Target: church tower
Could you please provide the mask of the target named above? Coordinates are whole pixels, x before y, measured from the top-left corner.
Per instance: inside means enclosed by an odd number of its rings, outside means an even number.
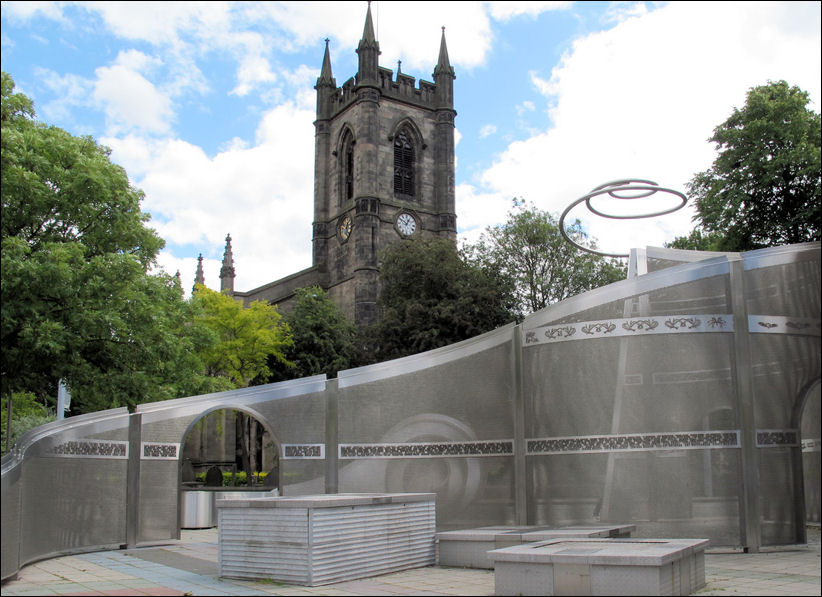
[[[338,88],[332,73],[330,54],[327,39],[320,77],[317,81],[317,117],[315,123],[315,183],[313,237],[313,266],[332,299],[359,325],[366,325],[377,320],[378,256],[383,247],[407,237],[441,237],[456,241],[454,132],[453,69],[450,65],[443,28],[439,56],[433,75],[434,83],[422,80],[416,86],[414,77],[379,66],[380,47],[376,37],[369,3],[363,34],[358,46],[358,73]]]

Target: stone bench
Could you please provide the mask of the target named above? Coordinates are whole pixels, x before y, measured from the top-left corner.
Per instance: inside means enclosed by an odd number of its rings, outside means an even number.
[[[525,544],[491,551],[488,556],[495,564],[495,595],[689,595],[705,586],[704,551],[710,541],[706,539],[554,539],[549,541]]]
[[[218,552],[219,576],[240,579],[268,579],[294,584],[313,586],[372,576],[412,568],[433,565],[435,561],[435,493],[408,494],[339,494],[251,499],[218,499]]]
[[[489,551],[526,543],[543,541],[556,538],[600,538],[629,537],[636,529],[635,525],[619,525],[551,527],[547,526],[493,526],[462,530],[441,532],[437,534],[439,549],[439,565],[485,569],[493,569],[494,565],[487,555]]]

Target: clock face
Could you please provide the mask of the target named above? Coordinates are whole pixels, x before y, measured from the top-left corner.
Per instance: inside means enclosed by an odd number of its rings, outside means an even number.
[[[350,236],[353,226],[350,216],[344,216],[340,222],[338,228],[340,236],[343,240],[347,240]]]
[[[402,235],[406,236],[410,236],[416,231],[417,225],[416,219],[410,213],[401,213],[397,219],[397,228]]]

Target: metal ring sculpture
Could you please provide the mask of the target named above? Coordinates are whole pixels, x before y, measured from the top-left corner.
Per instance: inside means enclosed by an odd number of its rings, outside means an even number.
[[[570,204],[561,215],[559,222],[559,228],[562,235],[565,240],[580,250],[603,257],[625,258],[630,254],[605,253],[579,244],[570,238],[564,226],[564,221],[569,212],[579,204],[585,202],[586,206],[591,213],[603,217],[613,219],[640,219],[661,216],[677,211],[686,205],[687,197],[682,193],[672,189],[660,187],[656,182],[642,179],[622,179],[602,184],[594,188],[587,194]],[[627,200],[638,199],[652,196],[658,192],[668,193],[677,196],[680,200],[680,204],[671,208],[649,213],[633,215],[619,215],[606,213],[595,208],[591,203],[592,198],[606,194],[614,199]]]

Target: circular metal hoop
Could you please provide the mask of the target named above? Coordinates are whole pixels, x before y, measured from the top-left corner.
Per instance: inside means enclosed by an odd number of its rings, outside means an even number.
[[[564,221],[569,212],[581,203],[585,203],[588,210],[592,213],[601,217],[620,220],[649,218],[665,215],[680,210],[687,202],[687,197],[682,193],[672,189],[661,187],[654,181],[639,179],[622,179],[599,185],[587,194],[571,203],[563,212],[559,221],[559,228],[562,235],[565,240],[580,250],[603,257],[626,258],[629,254],[603,252],[583,246],[571,239],[565,228]],[[674,195],[680,199],[680,204],[670,208],[648,213],[632,215],[622,215],[610,214],[597,209],[591,204],[591,199],[606,194],[614,199],[629,200],[644,198],[652,196],[659,192]],[[628,195],[619,193],[634,192]]]

